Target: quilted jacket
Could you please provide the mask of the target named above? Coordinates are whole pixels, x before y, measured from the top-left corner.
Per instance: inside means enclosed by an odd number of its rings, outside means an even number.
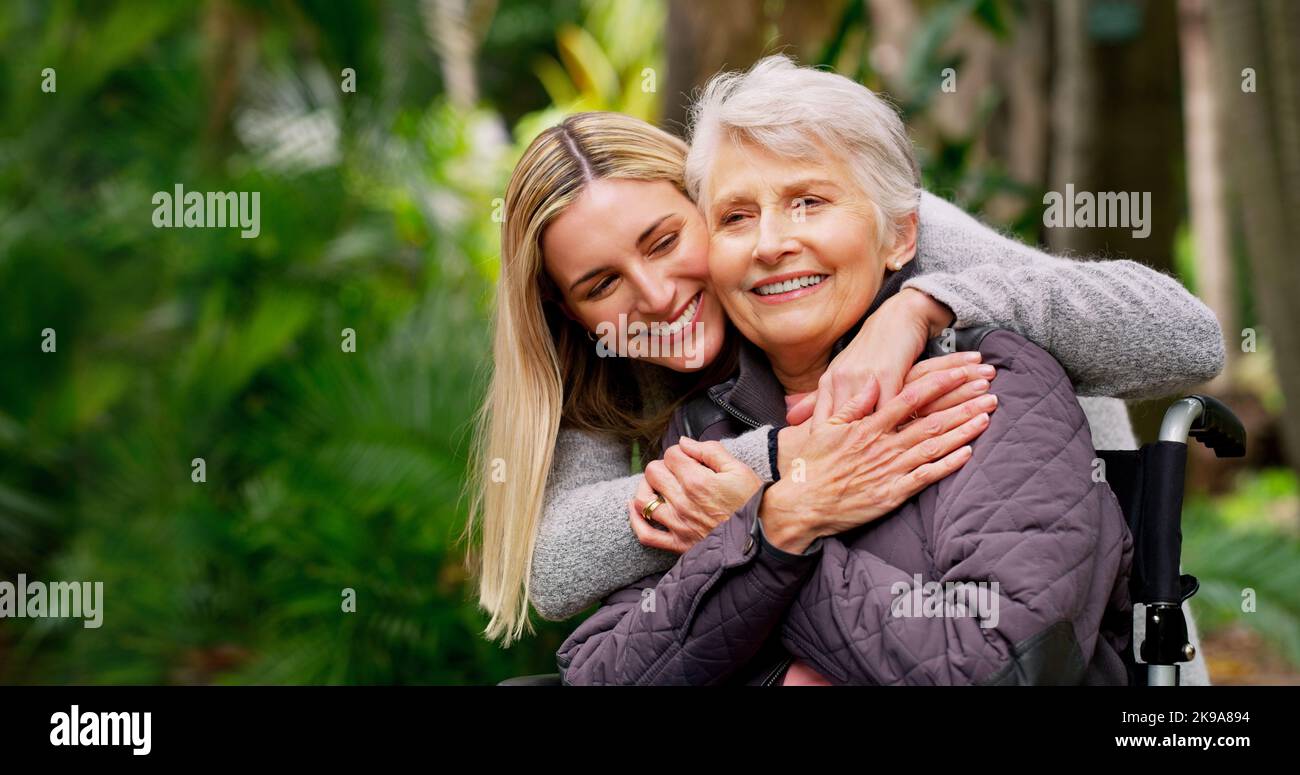
[[[563,644],[556,657],[565,684],[777,684],[794,656],[801,658],[835,684],[1124,684],[1131,607],[1127,589],[1134,544],[1116,499],[1105,481],[1094,481],[1094,452],[1087,423],[1063,369],[1047,352],[1010,331],[982,329],[963,333],[965,349],[977,349],[998,371],[993,387],[1000,401],[985,432],[972,444],[973,456],[959,471],[919,493],[890,514],[849,532],[817,540],[802,556],[785,552],[765,542],[758,517],[764,489],[688,551],[665,573],[651,575],[612,594]],[[665,437],[669,444],[684,434],[702,440],[725,438],[764,424],[784,425],[783,392],[761,351],[744,346],[738,376],[708,391],[712,414],[696,402],[679,409]],[[946,607],[931,584],[983,583],[984,606]]]

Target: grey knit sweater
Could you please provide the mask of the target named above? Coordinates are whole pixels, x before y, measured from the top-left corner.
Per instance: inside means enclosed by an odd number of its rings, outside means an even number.
[[[1174,279],[1131,261],[1080,261],[1055,257],[1003,236],[941,198],[924,193],[919,208],[918,256],[921,273],[906,283],[947,305],[956,315],[955,327],[994,325],[1014,330],[1049,351],[1071,376],[1098,449],[1131,449],[1137,446],[1122,398],[1161,397],[1212,378],[1223,368],[1225,353],[1221,330],[1212,312]],[[572,616],[633,581],[671,567],[678,555],[641,546],[628,526],[627,505],[641,478],[631,474],[631,449],[614,439],[563,427],[559,433],[547,485],[544,512],[534,548],[528,595],[541,617],[558,621]],[[766,481],[772,480],[767,448],[767,426],[725,442],[728,449]],[[652,403],[663,398],[662,370],[638,363],[642,394]],[[1185,668],[1184,684],[1209,683],[1197,639],[1198,659]]]

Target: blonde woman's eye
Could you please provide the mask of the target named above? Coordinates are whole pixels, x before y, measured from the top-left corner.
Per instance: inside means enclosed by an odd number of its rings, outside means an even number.
[[[601,296],[612,286],[614,279],[613,275],[608,275],[603,278],[590,290],[586,296],[586,300],[594,300]]]
[[[672,247],[677,243],[678,237],[678,233],[671,233],[654,245],[651,251],[651,255],[656,255],[666,251]]]

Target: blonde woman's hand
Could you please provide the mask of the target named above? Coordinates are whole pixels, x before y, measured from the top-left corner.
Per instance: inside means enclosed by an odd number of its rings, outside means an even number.
[[[745,504],[760,488],[761,480],[750,468],[736,458],[717,441],[700,442],[683,437],[678,444],[669,448],[661,459],[650,463],[634,498],[629,504],[629,518],[634,533],[643,545],[683,554]],[[642,510],[656,499],[656,494],[663,499],[647,519]]]

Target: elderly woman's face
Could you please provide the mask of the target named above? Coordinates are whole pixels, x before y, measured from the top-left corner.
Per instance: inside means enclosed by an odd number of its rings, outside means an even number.
[[[782,158],[752,144],[723,141],[710,170],[711,190],[703,208],[711,234],[709,267],[714,288],[730,319],[745,336],[769,354],[776,352],[803,359],[829,358],[833,343],[861,319],[881,286],[885,266],[883,253],[876,249],[876,231],[868,200],[859,191],[846,168],[827,154],[815,162]]]

